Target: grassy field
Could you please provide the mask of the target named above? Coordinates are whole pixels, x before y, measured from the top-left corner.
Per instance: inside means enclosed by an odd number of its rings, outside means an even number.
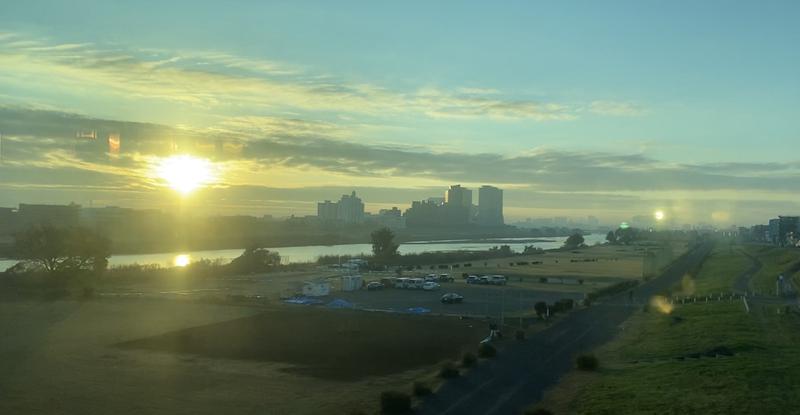
[[[747,246],[746,252],[760,260],[763,265],[761,269],[754,277],[752,281],[752,288],[761,292],[774,292],[776,279],[779,274],[783,273],[796,262],[800,261],[800,250],[794,249],[780,248],[772,246]],[[800,285],[800,275],[795,274],[792,279],[796,287]]]
[[[800,341],[800,317],[797,313],[784,314],[782,306],[754,306],[748,315],[741,301],[678,306],[669,315],[654,311],[636,313],[623,327],[617,339],[596,351],[602,369],[596,372],[571,372],[539,404],[555,413],[604,414],[671,414],[696,413],[709,414],[800,413],[795,397],[800,391],[800,356],[797,352],[797,345]],[[739,254],[717,249],[696,277],[698,291],[716,291],[732,281],[731,276],[739,273],[732,264],[750,264]],[[769,267],[780,266],[770,262]]]
[[[689,275],[683,279],[680,290],[675,292],[676,295],[687,296],[699,296],[731,291],[737,277],[750,268],[751,262],[749,258],[741,253],[739,248],[734,249],[727,246],[717,246],[704,262],[699,272],[695,275]]]
[[[485,325],[468,321],[298,308],[265,309],[168,301],[123,300],[102,300],[83,302],[0,302],[0,392],[0,414],[118,413],[123,414],[157,413],[186,414],[252,413],[346,414],[358,410],[373,413],[378,409],[378,396],[383,390],[394,389],[409,392],[413,381],[423,378],[431,379],[439,360],[458,357],[462,348],[473,348],[486,333]]]

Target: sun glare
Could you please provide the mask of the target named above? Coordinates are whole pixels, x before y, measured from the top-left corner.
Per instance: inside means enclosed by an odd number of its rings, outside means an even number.
[[[166,182],[169,187],[185,195],[209,183],[212,179],[212,168],[211,164],[208,160],[188,155],[181,155],[177,156],[172,156],[161,160],[157,169],[157,175]]]
[[[657,221],[662,221],[665,217],[665,215],[663,211],[662,210],[658,210],[654,212],[654,216]]]
[[[173,262],[174,266],[179,267],[184,267],[188,266],[191,262],[191,257],[188,255],[184,254],[180,254],[175,257]]]

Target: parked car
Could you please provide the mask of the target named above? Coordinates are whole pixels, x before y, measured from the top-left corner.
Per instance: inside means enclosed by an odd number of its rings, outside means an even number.
[[[478,284],[479,282],[479,277],[475,275],[469,275],[466,279],[466,283],[469,284]]]
[[[367,290],[380,290],[384,288],[384,284],[380,282],[374,281],[369,283],[366,286]]]
[[[454,278],[450,276],[448,275],[450,274],[440,274],[438,278],[439,280],[439,282],[453,282],[454,280]]]
[[[481,276],[478,280],[478,282],[476,283],[486,285],[491,284],[491,278],[488,276]]]
[[[400,277],[395,281],[395,285],[393,285],[397,288],[409,288],[409,284],[410,278]]]
[[[505,285],[507,282],[506,277],[502,275],[490,275],[489,278],[491,284],[498,285]]]
[[[445,293],[441,298],[441,302],[445,304],[461,303],[464,299],[464,297],[456,293]]]
[[[423,284],[422,288],[429,291],[432,290],[438,290],[441,286],[437,283],[432,281],[428,281]]]
[[[435,282],[438,281],[439,278],[437,274],[428,274],[425,278],[424,276],[424,281],[429,282],[427,281],[431,281]]]
[[[423,278],[410,278],[407,283],[406,288],[415,289],[419,289],[423,288],[424,280]]]

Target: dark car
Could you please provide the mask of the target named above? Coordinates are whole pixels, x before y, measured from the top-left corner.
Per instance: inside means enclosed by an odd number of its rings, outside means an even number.
[[[366,286],[367,290],[380,290],[384,288],[384,284],[380,282],[374,281],[369,283]]]
[[[461,303],[464,299],[464,297],[456,293],[445,293],[441,298],[441,302],[445,304]]]

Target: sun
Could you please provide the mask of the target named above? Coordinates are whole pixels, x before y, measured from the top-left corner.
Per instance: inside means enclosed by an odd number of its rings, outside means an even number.
[[[169,187],[185,195],[211,182],[212,178],[212,165],[208,160],[188,155],[178,155],[162,159],[159,163],[157,169],[157,175],[166,182]]]
[[[665,214],[662,210],[658,210],[654,212],[654,216],[657,221],[661,221],[665,218]]]
[[[177,267],[184,267],[188,266],[191,262],[191,258],[189,255],[185,254],[181,254],[179,255],[178,255],[174,258],[173,265]]]

